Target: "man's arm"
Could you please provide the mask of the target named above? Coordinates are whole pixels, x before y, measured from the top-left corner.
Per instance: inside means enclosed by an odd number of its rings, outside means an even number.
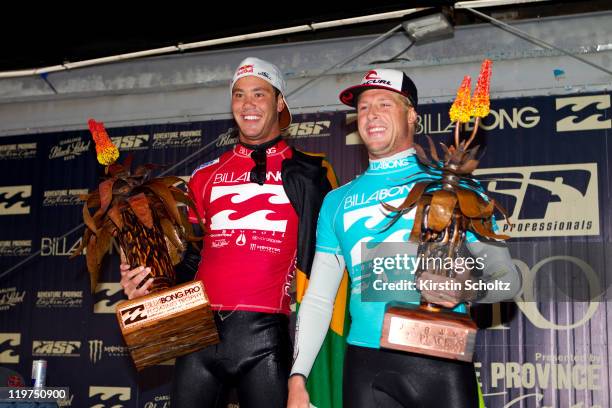
[[[522,278],[512,259],[505,243],[501,242],[491,242],[473,241],[465,243],[473,258],[481,261],[483,265],[482,276],[467,276],[460,280],[461,285],[466,285],[462,290],[450,289],[446,290],[436,289],[421,290],[421,295],[425,300],[451,309],[461,302],[480,303],[495,303],[512,299],[520,292]],[[494,290],[479,291],[473,287],[468,289],[466,283],[466,277],[474,284],[482,282],[486,283],[498,282]],[[417,279],[439,282],[447,281],[447,277],[429,273],[424,273]]]
[[[176,281],[177,284],[187,282],[195,279],[201,259],[201,247],[192,242],[187,242],[185,251],[182,255],[181,262],[175,265]],[[192,224],[192,229],[194,237],[203,237],[203,232],[199,224]]]
[[[495,303],[512,299],[520,292],[522,285],[522,279],[520,273],[514,264],[509,251],[505,243],[491,242],[469,242],[465,244],[475,258],[482,258],[484,262],[483,276],[479,279],[484,282],[492,282],[497,281],[504,284],[497,290],[487,291],[482,298],[475,300],[479,303]]]
[[[345,263],[344,258],[340,255],[316,251],[314,259],[309,284],[299,310],[296,327],[294,358],[289,385],[289,396],[288,407],[309,407],[309,400],[305,385],[309,374],[326,335],[332,317],[334,300],[342,279]]]

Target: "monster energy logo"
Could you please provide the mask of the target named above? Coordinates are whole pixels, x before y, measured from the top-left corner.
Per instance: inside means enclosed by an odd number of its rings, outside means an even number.
[[[89,343],[89,355],[90,361],[94,364],[98,362],[102,357],[103,345],[103,341],[101,340],[90,340]]]

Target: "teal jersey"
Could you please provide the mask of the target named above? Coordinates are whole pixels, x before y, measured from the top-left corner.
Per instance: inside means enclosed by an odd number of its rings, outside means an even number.
[[[368,169],[354,180],[330,192],[325,198],[319,215],[316,247],[317,251],[344,256],[350,280],[350,313],[352,322],[347,340],[349,344],[365,347],[378,348],[381,336],[384,314],[388,301],[374,301],[362,298],[364,264],[367,260],[362,259],[362,244],[375,246],[380,243],[407,242],[413,225],[415,209],[404,215],[388,229],[390,218],[380,202],[399,207],[415,184],[424,168],[418,163],[413,148],[386,159],[370,161]],[[402,292],[402,301],[411,304],[420,304],[420,294],[415,290]],[[465,312],[465,305],[459,305],[454,311]],[[476,241],[475,236],[468,232],[467,241]],[[415,275],[409,274],[413,281]]]

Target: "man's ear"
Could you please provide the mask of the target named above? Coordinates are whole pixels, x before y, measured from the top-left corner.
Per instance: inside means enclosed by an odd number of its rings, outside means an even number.
[[[408,124],[412,124],[416,123],[418,119],[418,115],[416,111],[413,107],[409,107],[407,111],[407,118]]]
[[[282,94],[279,93],[277,96],[277,111],[278,113],[282,112],[285,107],[285,102],[283,97]]]

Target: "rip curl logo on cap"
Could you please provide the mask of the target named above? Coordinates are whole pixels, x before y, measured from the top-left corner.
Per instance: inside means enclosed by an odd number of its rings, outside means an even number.
[[[350,104],[352,101],[354,97],[354,94],[351,92],[347,92],[349,91],[342,93],[341,97],[340,95],[341,102],[342,102],[346,104]]]
[[[366,74],[364,78],[365,80],[369,80],[380,79],[380,78],[375,70],[371,70]]]
[[[254,64],[248,64],[248,65],[244,65],[238,68],[237,72],[237,76],[243,75],[249,73],[253,73]]]

